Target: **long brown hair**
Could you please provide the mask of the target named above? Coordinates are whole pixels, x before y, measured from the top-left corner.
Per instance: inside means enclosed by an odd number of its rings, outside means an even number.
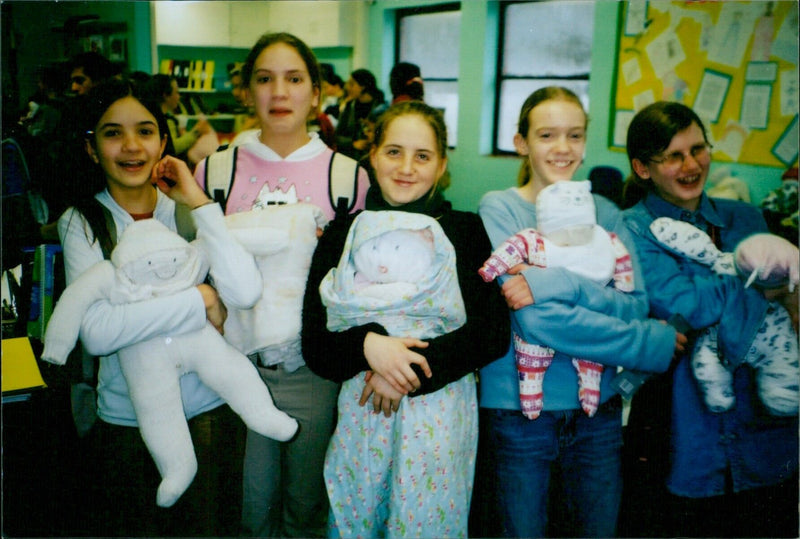
[[[583,112],[588,125],[588,117],[578,96],[573,92],[567,88],[556,86],[548,86],[539,89],[530,94],[521,107],[518,123],[518,128],[517,133],[526,139],[530,128],[530,121],[529,117],[532,110],[541,103],[551,100],[561,100],[574,103],[580,107]],[[527,156],[522,163],[518,175],[518,186],[522,187],[530,181],[531,177],[531,166]]]
[[[311,81],[312,87],[321,92],[321,72],[318,61],[310,47],[299,38],[290,33],[281,32],[277,33],[270,33],[262,35],[249,52],[240,71],[242,80],[241,85],[246,88],[250,86],[252,76],[255,62],[263,50],[277,43],[282,43],[296,50],[306,65]]]

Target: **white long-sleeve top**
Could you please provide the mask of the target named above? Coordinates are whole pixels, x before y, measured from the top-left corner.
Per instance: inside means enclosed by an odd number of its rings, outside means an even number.
[[[88,311],[82,322],[80,338],[87,353],[101,357],[98,378],[98,416],[109,423],[128,426],[138,426],[126,383],[120,370],[117,350],[148,339],[199,330],[206,324],[206,311],[200,292],[194,287],[173,295],[113,306],[107,299],[97,302]],[[221,209],[216,203],[193,209],[192,214],[197,230],[196,246],[203,251],[210,263],[214,285],[226,305],[244,309],[251,307],[259,299],[262,287],[261,278],[252,255],[246,252],[230,235],[225,225]],[[71,208],[62,215],[57,225],[63,249],[67,286],[95,263],[104,259],[98,242],[89,240],[93,236],[82,214]],[[196,374],[190,373],[181,378],[181,388],[184,410],[188,419],[218,406],[224,402],[210,389],[200,382]],[[117,203],[106,190],[94,197],[113,215],[117,238],[134,219]],[[172,230],[176,230],[174,202],[159,191],[154,217]]]

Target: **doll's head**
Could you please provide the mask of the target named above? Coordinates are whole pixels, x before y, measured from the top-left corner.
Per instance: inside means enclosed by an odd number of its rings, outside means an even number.
[[[591,183],[587,181],[564,181],[552,184],[543,189],[539,194],[536,202],[538,231],[556,244],[562,246],[583,245],[591,241],[594,228],[596,224],[596,210],[591,191]]]
[[[155,219],[147,219],[134,222],[125,229],[118,244],[111,253],[111,261],[116,268],[119,282],[127,287],[132,297],[136,297],[135,289],[146,291],[146,297],[167,295],[199,284],[203,279],[208,269],[198,251],[184,239]]]
[[[391,230],[365,241],[354,251],[353,260],[356,271],[357,280],[366,284],[381,284],[399,282],[417,283],[427,277],[435,257],[433,239],[433,234],[430,228],[416,230],[408,229],[399,229]]]

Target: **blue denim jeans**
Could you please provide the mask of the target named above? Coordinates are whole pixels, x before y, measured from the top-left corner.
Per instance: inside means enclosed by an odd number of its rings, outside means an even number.
[[[615,397],[601,405],[594,418],[587,417],[581,409],[551,412],[545,411],[536,420],[529,420],[516,410],[485,409],[480,417],[488,422],[488,453],[493,456],[496,478],[497,511],[503,535],[509,537],[545,537],[548,532],[548,510],[564,516],[568,535],[579,537],[615,537],[622,488],[621,469],[622,428],[621,423],[621,398]],[[558,484],[550,485],[551,475],[558,476]]]

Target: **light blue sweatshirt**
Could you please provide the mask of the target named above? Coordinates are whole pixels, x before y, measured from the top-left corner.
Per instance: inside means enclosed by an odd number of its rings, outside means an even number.
[[[571,361],[574,356],[606,365],[601,382],[601,403],[615,395],[609,384],[616,373],[616,367],[654,372],[666,371],[673,356],[676,332],[671,326],[647,318],[648,306],[643,277],[633,243],[619,211],[609,200],[594,195],[598,224],[608,231],[616,233],[630,252],[634,271],[634,292],[627,293],[616,290],[612,283],[603,286],[563,268],[529,268],[522,273],[531,289],[535,304],[511,313],[512,330],[527,342],[547,345],[557,352],[544,377],[544,411],[579,409],[577,375]],[[537,228],[535,205],[520,196],[516,188],[488,193],[480,201],[479,212],[494,248],[523,228]],[[481,408],[520,409],[518,380],[513,345],[507,354],[481,370]],[[501,282],[509,277],[500,277]]]

